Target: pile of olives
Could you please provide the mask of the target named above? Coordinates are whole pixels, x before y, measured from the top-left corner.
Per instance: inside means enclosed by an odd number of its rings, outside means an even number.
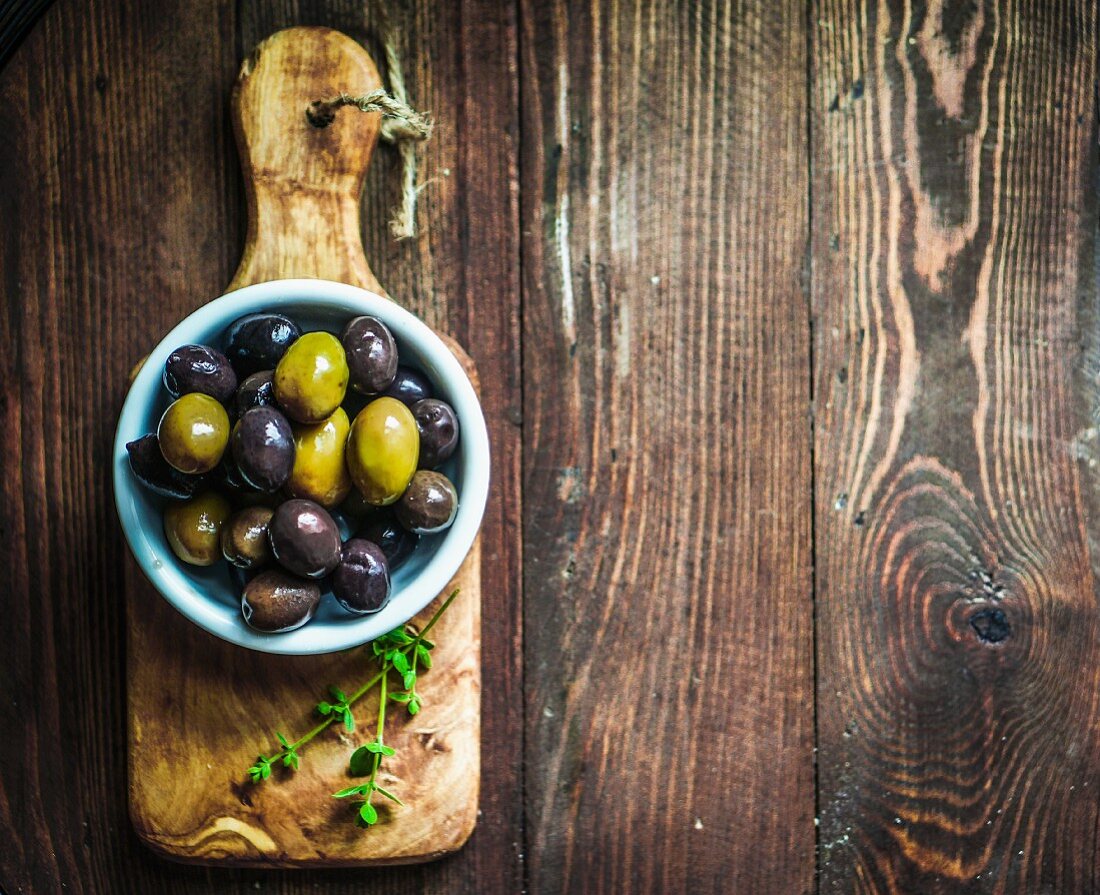
[[[256,630],[272,633],[291,631],[310,621],[327,592],[352,616],[379,611],[390,597],[391,575],[415,550],[421,537],[440,533],[452,524],[459,504],[455,485],[437,469],[454,454],[460,434],[454,408],[433,396],[429,381],[415,369],[401,365],[396,342],[383,321],[367,315],[350,320],[339,337],[324,331],[303,332],[292,319],[277,313],[253,313],[236,320],[225,333],[224,352],[207,345],[183,345],[169,354],[162,380],[172,399],[156,431],[126,445],[131,469],[141,483],[166,499],[162,522],[169,545],[182,562],[205,567],[224,559],[241,591],[242,617]],[[354,536],[342,539],[340,522]]]

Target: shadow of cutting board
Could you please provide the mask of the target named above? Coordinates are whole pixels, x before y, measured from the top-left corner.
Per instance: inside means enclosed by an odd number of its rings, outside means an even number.
[[[128,638],[129,807],[134,828],[148,847],[173,860],[241,866],[353,866],[424,862],[460,848],[476,822],[479,783],[480,617],[480,539],[445,593],[459,586],[462,593],[435,627],[433,667],[417,684],[425,705],[415,718],[391,711],[385,739],[398,753],[385,764],[380,782],[403,799],[405,808],[377,801],[381,822],[367,831],[354,824],[354,806],[330,794],[352,783],[346,772],[351,749],[370,739],[378,699],[366,698],[354,707],[362,726],[352,735],[335,725],[302,749],[301,770],[274,769],[270,781],[254,786],[245,772],[258,753],[275,751],[275,730],[297,737],[317,723],[311,709],[332,683],[349,692],[373,674],[373,663],[363,648],[329,656],[291,657],[260,654],[223,642],[186,621],[142,579],[127,590]],[[384,295],[363,254],[359,229],[359,196],[379,130],[379,116],[346,109],[327,129],[310,126],[304,113],[310,101],[344,91],[364,94],[382,83],[367,52],[347,36],[325,28],[293,28],[271,35],[244,63],[231,103],[248,193],[249,229],[242,261],[229,291],[254,283],[292,277],[317,277],[355,284]],[[446,339],[476,383],[475,371],[463,350]],[[438,605],[437,599],[419,618],[422,624]]]

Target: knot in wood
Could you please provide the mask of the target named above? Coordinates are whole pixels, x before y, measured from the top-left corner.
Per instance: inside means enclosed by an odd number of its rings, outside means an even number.
[[[1007,616],[1002,608],[986,608],[976,612],[969,617],[969,623],[979,640],[984,643],[995,644],[1002,642],[1011,636],[1012,630]]]

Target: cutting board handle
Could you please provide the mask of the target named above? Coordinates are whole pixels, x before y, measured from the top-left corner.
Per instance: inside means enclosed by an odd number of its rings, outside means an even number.
[[[277,32],[259,44],[243,64],[231,100],[232,118],[244,175],[248,206],[248,228],[242,259],[227,292],[259,282],[296,277],[329,279],[354,285],[386,295],[366,261],[360,234],[360,199],[368,166],[379,135],[381,115],[344,109],[330,127],[316,127],[307,120],[306,109],[312,101],[331,98],[341,92],[365,94],[383,86],[372,57],[356,41],[337,31],[321,27],[295,27]]]

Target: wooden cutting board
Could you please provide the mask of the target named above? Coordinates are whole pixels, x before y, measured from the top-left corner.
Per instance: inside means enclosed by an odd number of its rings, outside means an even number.
[[[385,737],[398,754],[386,764],[381,783],[401,796],[405,808],[379,804],[380,823],[367,831],[353,824],[354,807],[330,794],[351,784],[346,765],[352,748],[370,739],[378,700],[366,698],[355,707],[362,726],[351,735],[334,726],[303,749],[300,771],[275,770],[267,783],[252,785],[246,771],[259,752],[272,753],[276,729],[296,737],[317,723],[310,710],[332,683],[349,692],[373,673],[364,648],[321,657],[286,657],[256,653],[221,641],[190,624],[135,573],[128,595],[129,806],[139,838],[157,852],[175,860],[243,866],[353,866],[424,862],[460,848],[476,822],[479,780],[480,616],[480,540],[445,593],[459,586],[461,594],[438,624],[433,667],[418,684],[425,706],[414,718],[392,711]],[[249,228],[242,262],[228,290],[279,278],[312,277],[348,282],[385,295],[366,262],[359,233],[360,192],[379,130],[379,116],[345,109],[331,126],[319,130],[305,120],[308,103],[344,91],[363,94],[382,85],[371,56],[351,38],[326,28],[302,28],[283,30],[261,43],[243,64],[231,105],[248,190]],[[447,340],[476,382],[471,361],[457,345]],[[421,623],[435,610],[438,600],[420,616]]]

